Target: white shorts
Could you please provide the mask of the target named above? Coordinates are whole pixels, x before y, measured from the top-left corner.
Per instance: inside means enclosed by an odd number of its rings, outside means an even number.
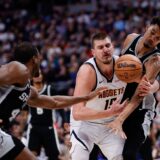
[[[97,144],[103,153],[108,159],[108,160],[112,160],[115,157],[122,155],[123,148],[125,140],[120,137],[119,135],[115,135],[114,133],[110,132],[110,129],[106,127],[106,126],[102,124],[98,124],[87,122],[82,122],[80,126],[71,126],[71,138],[72,146],[70,150],[72,160],[87,160],[91,151],[93,148],[94,144]],[[81,155],[85,155],[85,157],[81,158]]]
[[[12,159],[15,159],[15,158],[24,148],[25,147],[20,140],[15,137],[12,136],[6,133],[0,129],[0,159],[11,159],[10,157],[12,157]]]
[[[7,134],[0,129],[0,158],[1,158],[12,149],[15,145],[13,141],[11,136],[8,134]]]

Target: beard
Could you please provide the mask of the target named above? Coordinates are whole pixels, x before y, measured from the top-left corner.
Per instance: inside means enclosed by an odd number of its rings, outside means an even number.
[[[104,64],[110,64],[112,61],[112,57],[109,58],[103,61]]]
[[[144,47],[149,49],[152,48],[153,48],[152,42],[151,44],[149,41],[145,41],[147,42],[144,42]]]

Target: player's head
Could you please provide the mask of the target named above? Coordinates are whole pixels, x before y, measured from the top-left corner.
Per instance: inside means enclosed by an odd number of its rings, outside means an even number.
[[[99,61],[105,64],[108,64],[112,62],[112,56],[114,49],[113,44],[112,46],[111,38],[104,32],[101,32],[94,34],[92,37],[91,43],[92,51],[93,56]]]
[[[40,57],[38,49],[30,43],[28,42],[24,42],[20,43],[20,44],[16,46],[13,56],[14,60],[15,60],[26,65],[27,64],[31,65],[32,67],[32,76],[38,76],[39,74],[39,73]]]
[[[158,16],[154,16],[156,17],[153,17],[151,21],[149,26],[147,27],[146,32],[145,32],[143,37],[144,39],[144,47],[149,48],[149,49],[154,48],[156,47],[159,42],[160,44],[160,17]]]
[[[44,78],[43,74],[41,70],[39,70],[39,76],[38,76],[32,78],[32,82],[33,86],[35,84],[43,84],[44,82]]]

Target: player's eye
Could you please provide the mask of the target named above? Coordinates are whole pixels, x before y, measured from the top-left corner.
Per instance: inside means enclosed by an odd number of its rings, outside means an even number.
[[[112,45],[109,43],[108,43],[104,46],[107,48],[108,48]]]
[[[99,46],[98,49],[103,49],[103,46]]]

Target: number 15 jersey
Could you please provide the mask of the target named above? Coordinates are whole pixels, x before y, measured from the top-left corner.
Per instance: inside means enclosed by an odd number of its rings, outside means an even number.
[[[110,80],[101,72],[96,63],[95,58],[90,58],[89,60],[84,63],[91,65],[94,69],[96,73],[96,84],[95,89],[102,87],[107,87],[107,89],[103,91],[104,92],[100,95],[91,100],[86,103],[86,107],[99,111],[101,111],[106,110],[110,108],[113,101],[114,101],[118,98],[122,99],[124,91],[125,91],[126,83],[119,80],[115,74],[113,74],[113,76]],[[101,124],[106,123],[112,121],[115,117],[113,116],[111,117],[104,118],[93,120],[88,120],[88,122],[97,123]],[[115,56],[113,58],[113,67],[115,63],[115,60],[119,57]],[[74,121],[71,115],[71,123]],[[114,71],[114,66],[113,69]],[[75,121],[74,123],[76,123]]]

